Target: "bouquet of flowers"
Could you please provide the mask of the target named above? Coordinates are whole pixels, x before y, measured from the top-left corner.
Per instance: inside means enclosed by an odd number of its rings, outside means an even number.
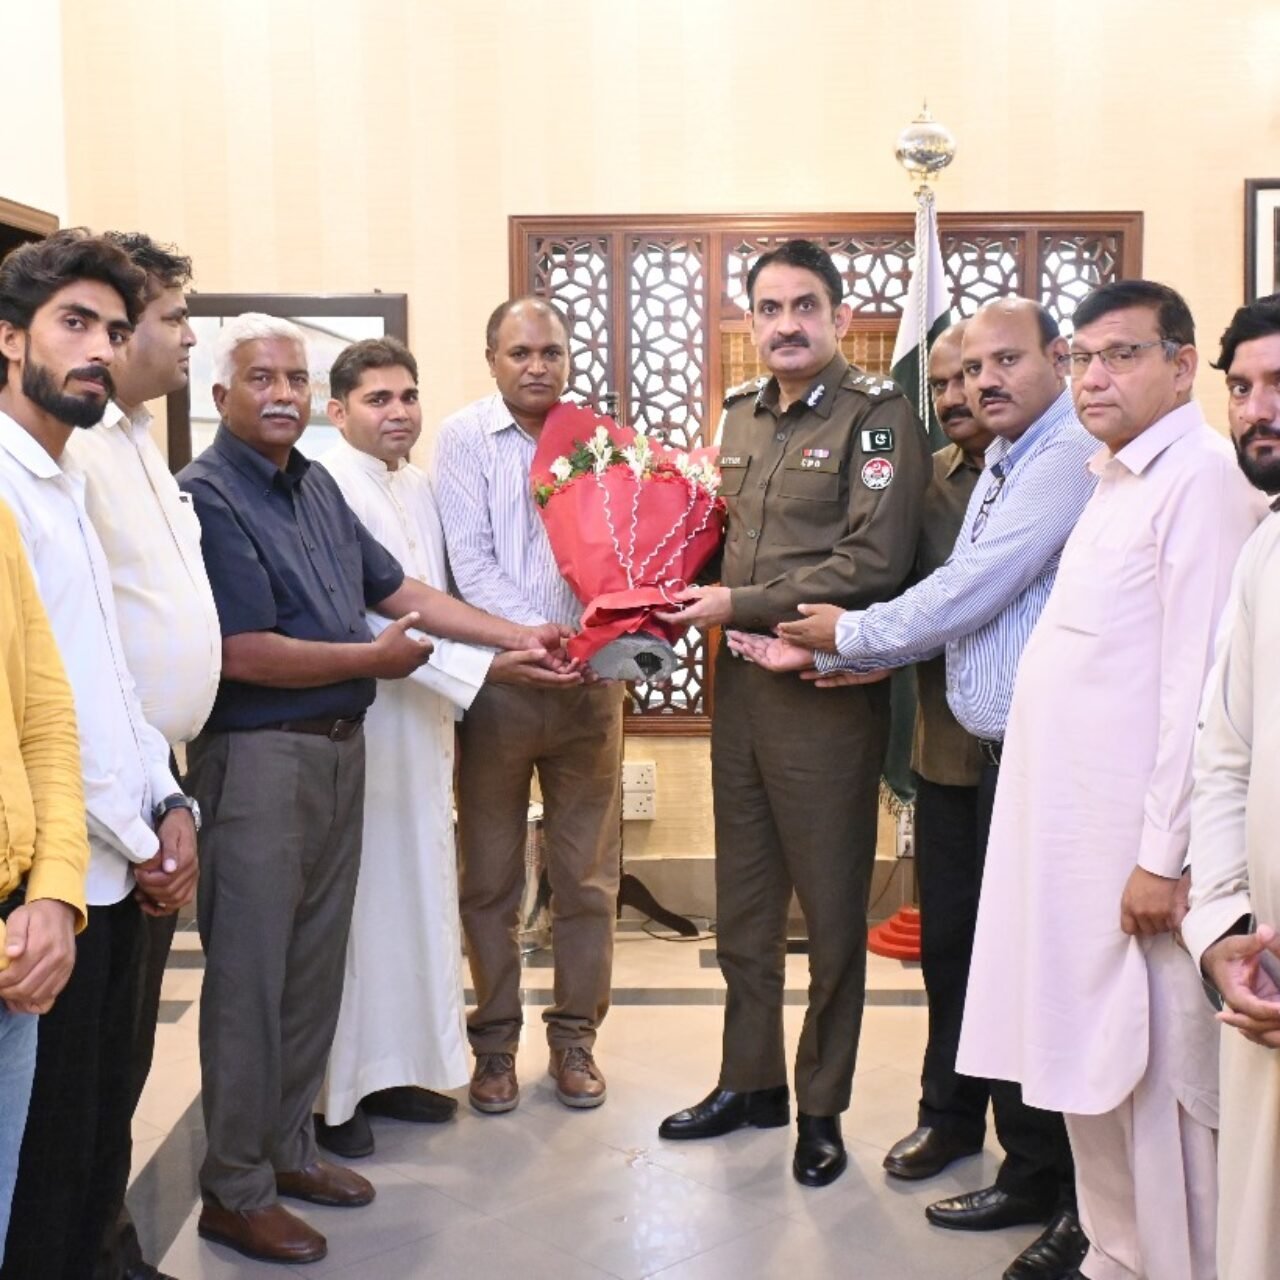
[[[602,676],[627,680],[667,679],[679,665],[672,643],[681,631],[653,617],[655,610],[673,608],[673,595],[695,577],[719,547],[726,510],[717,495],[719,480],[714,448],[680,453],[584,408],[561,404],[549,414],[541,432],[531,471],[533,490],[560,571],[586,607],[581,632],[567,644],[571,656],[588,662]]]

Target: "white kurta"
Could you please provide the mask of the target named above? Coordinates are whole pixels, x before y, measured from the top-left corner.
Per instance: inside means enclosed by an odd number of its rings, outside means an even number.
[[[1197,747],[1191,835],[1192,904],[1182,932],[1195,959],[1243,916],[1253,913],[1259,922],[1280,927],[1280,788],[1276,779],[1280,756],[1280,534],[1280,517],[1272,516],[1258,530],[1241,556],[1217,661],[1206,692]],[[1218,1264],[1221,1280],[1251,1280],[1276,1274],[1280,1241],[1280,1051],[1253,1045],[1231,1027],[1222,1030]]]
[[[1180,1104],[1201,1124],[1216,1123],[1216,1030],[1190,962],[1148,971],[1148,945],[1122,932],[1119,903],[1135,864],[1165,878],[1180,875],[1187,849],[1192,751],[1197,712],[1214,635],[1239,550],[1266,510],[1264,501],[1241,476],[1230,446],[1190,404],[1164,417],[1111,459],[1104,449],[1090,464],[1101,480],[1064,550],[1056,584],[1019,666],[991,828],[958,1063],[965,1074],[1019,1081],[1029,1105],[1089,1116],[1114,1110],[1130,1096],[1146,1071],[1153,1038],[1147,999],[1153,982],[1177,1012],[1168,1081]]]
[[[343,998],[320,1109],[330,1125],[348,1121],[361,1098],[374,1091],[402,1084],[441,1089],[461,1086],[468,1078],[455,848],[451,821],[455,718],[467,707],[485,679],[492,656],[488,650],[437,639],[431,661],[408,680],[381,682],[366,721],[367,774],[362,863],[348,948]],[[448,587],[443,534],[428,479],[410,463],[393,472],[343,441],[321,459],[370,533],[399,559],[407,574],[443,590]],[[369,616],[375,632],[388,624],[384,618]]]

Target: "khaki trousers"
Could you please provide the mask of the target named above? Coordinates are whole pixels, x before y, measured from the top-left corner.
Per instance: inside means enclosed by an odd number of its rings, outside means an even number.
[[[199,1176],[204,1197],[234,1211],[256,1208],[276,1202],[275,1173],[303,1168],[317,1157],[311,1116],[323,1078],[339,1010],[346,950],[361,854],[365,750],[363,732],[341,743],[316,735],[269,731],[201,734],[189,747],[187,781],[207,820],[201,836],[198,923],[207,960],[199,1013],[204,1116],[209,1148]]]
[[[727,987],[720,1087],[741,1091],[774,1087],[787,1082],[782,1019],[787,912],[793,887],[805,918],[809,941],[809,998],[795,1063],[795,1091],[800,1111],[813,1115],[835,1115],[848,1108],[865,996],[867,906],[876,845],[879,779],[889,730],[889,682],[822,690],[792,674],[774,675],[734,657],[723,646],[717,662],[712,745],[712,772],[716,838],[717,955]]]
[[[478,1004],[468,1018],[468,1034],[474,1053],[516,1052],[523,1020],[520,998],[519,906],[524,890],[528,808],[533,770],[537,769],[544,807],[544,857],[550,884],[554,969],[554,1002],[543,1015],[551,1048],[590,1047],[609,1004],[620,853],[620,777],[623,688],[610,683],[560,690],[541,690],[495,685],[483,686],[461,722],[458,782],[461,916]]]

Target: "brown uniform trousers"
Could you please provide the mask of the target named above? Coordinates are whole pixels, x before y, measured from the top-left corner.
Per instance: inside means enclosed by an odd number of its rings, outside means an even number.
[[[794,1077],[799,1110],[812,1115],[838,1115],[849,1103],[865,990],[866,910],[876,839],[878,783],[889,729],[888,683],[822,691],[792,675],[776,676],[735,660],[723,650],[717,667],[712,748],[716,832],[717,954],[728,987],[720,1086],[741,1091],[785,1083],[782,1023],[786,915],[793,887],[804,913],[809,937],[810,992]],[[931,463],[926,437],[908,402],[893,384],[863,375],[837,354],[801,399],[779,414],[775,381],[756,383],[727,396],[720,459],[728,514],[722,580],[732,591],[733,627],[766,632],[806,601],[859,609],[897,594],[912,568]]]

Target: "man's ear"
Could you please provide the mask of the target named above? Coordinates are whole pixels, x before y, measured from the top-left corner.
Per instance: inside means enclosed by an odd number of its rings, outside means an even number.
[[[13,361],[21,359],[25,353],[27,331],[6,320],[0,320],[0,357]]]
[[[486,348],[485,355],[486,362],[491,376],[496,378],[496,352]]]
[[[847,303],[841,303],[834,311],[834,319],[837,336],[842,339],[850,326],[853,314],[852,309]]]
[[[345,435],[345,423],[346,417],[344,404],[338,397],[332,397],[326,405],[326,413],[331,423]]]
[[[220,417],[223,416],[225,403],[228,393],[228,389],[220,384],[215,383],[212,388],[212,396],[215,406],[218,411]]]

